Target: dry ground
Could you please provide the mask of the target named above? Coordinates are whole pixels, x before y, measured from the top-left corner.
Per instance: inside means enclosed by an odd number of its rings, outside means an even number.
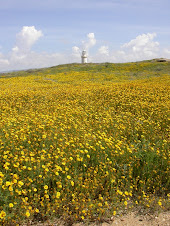
[[[170,211],[166,212],[165,212],[158,214],[152,214],[154,215],[148,214],[144,214],[140,215],[134,212],[132,212],[128,214],[123,216],[119,216],[113,217],[110,219],[109,219],[102,223],[77,223],[71,224],[71,222],[63,222],[63,221],[58,219],[53,222],[37,223],[23,224],[26,226],[26,225],[43,226],[85,226],[129,226],[170,226]]]

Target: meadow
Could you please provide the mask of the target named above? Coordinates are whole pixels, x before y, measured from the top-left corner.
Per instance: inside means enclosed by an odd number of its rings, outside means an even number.
[[[62,65],[49,68],[8,73],[0,75],[0,177],[0,221],[2,225],[19,225],[23,222],[52,220],[56,218],[62,218],[69,222],[84,221],[101,221],[108,217],[114,216],[133,209],[142,209],[148,211],[165,211],[170,209],[169,200],[170,196],[169,189],[169,154],[170,80],[170,63],[145,62],[118,64],[107,63],[82,65],[78,64]]]

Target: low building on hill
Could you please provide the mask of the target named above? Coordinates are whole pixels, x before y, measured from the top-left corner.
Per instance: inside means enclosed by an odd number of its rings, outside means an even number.
[[[157,62],[170,62],[170,59],[164,58],[158,58],[154,60]]]

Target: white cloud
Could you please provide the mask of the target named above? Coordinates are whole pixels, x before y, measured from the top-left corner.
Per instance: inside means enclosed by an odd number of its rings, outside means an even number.
[[[87,41],[82,41],[82,48],[87,51],[90,51],[88,50],[96,44],[96,41],[94,33],[91,33],[87,34]]]
[[[5,57],[1,52],[0,54],[0,69],[1,71],[6,70],[7,67],[8,69],[10,62],[9,64],[9,60],[5,58]]]
[[[100,55],[101,54],[104,55],[109,56],[109,47],[107,46],[101,46],[98,51]]]
[[[167,48],[168,49],[163,49],[162,54],[163,57],[170,59],[170,47],[169,49]]]
[[[33,46],[38,39],[43,35],[42,31],[38,30],[36,30],[34,26],[24,26],[20,32],[16,35],[16,44],[12,49],[11,51],[6,57],[1,54],[0,57],[0,69],[1,71],[6,70],[12,70],[29,68],[34,67],[40,67],[40,64],[37,63],[37,59],[34,52],[31,51],[32,46]]]
[[[45,52],[38,53],[31,51],[25,55],[13,55],[11,54],[9,58],[9,64],[2,68],[1,61],[0,64],[0,71],[13,70],[19,70],[33,68],[39,68],[48,67],[69,62],[69,59],[66,54],[58,53],[49,54]]]
[[[12,49],[14,53],[20,52],[25,53],[29,51],[30,51],[31,48],[36,41],[42,36],[43,36],[41,29],[40,31],[36,30],[34,26],[24,26],[21,31],[21,32],[16,35],[16,46]]]
[[[93,59],[94,61],[99,62],[107,61],[112,62],[122,62],[137,61],[150,59],[160,57],[160,52],[161,52],[158,41],[154,41],[155,36],[156,38],[156,33],[146,33],[148,34],[144,34],[140,35],[126,43],[121,46],[120,49],[113,51],[114,50],[111,51],[108,46],[102,46],[98,49],[98,53]],[[168,51],[166,51],[167,53],[168,55]]]
[[[96,42],[95,36],[94,33],[88,33],[87,36],[87,40],[85,41],[81,41],[81,45],[80,47],[76,46],[73,46],[72,49],[72,59],[74,63],[74,61],[76,62],[80,62],[81,52],[84,50],[86,50],[88,54],[90,48],[94,46],[95,46]],[[91,60],[91,56],[88,56],[89,60],[90,63]]]
[[[81,52],[80,48],[76,46],[73,46],[72,49],[72,54],[73,58],[75,58],[77,60],[80,58]]]
[[[75,46],[73,47],[72,48],[73,52],[76,53],[80,53],[80,48],[76,46]]]
[[[152,40],[156,37],[156,33],[146,33],[148,34],[143,34],[138,36],[134,39],[133,39],[129,42],[121,46],[121,49],[126,53],[125,60],[134,61],[140,60],[149,59],[153,58],[158,57],[159,49],[159,43]]]
[[[107,62],[111,61],[111,57],[109,53],[109,46],[106,46],[104,45],[100,47],[99,48],[95,56],[93,57],[91,57],[91,61],[94,62]]]
[[[24,26],[16,37],[16,45],[12,49],[6,56],[0,53],[0,71],[15,70],[33,68],[38,68],[52,66],[60,64],[77,62],[80,63],[81,61],[81,51],[85,48],[88,52],[89,49],[95,46],[97,42],[94,33],[87,34],[87,40],[81,42],[81,46],[73,46],[72,51],[65,53],[52,53],[52,54],[44,52],[38,53],[32,51],[32,47],[39,38],[43,35],[42,31],[38,31],[34,26],[30,27]],[[162,50],[160,47],[158,42],[153,39],[157,38],[155,33],[149,33],[145,34],[142,34],[133,39],[121,46],[116,50],[111,50],[108,45],[99,46],[95,54],[88,53],[88,62],[123,62],[138,61],[142,60],[155,58],[159,57],[163,57],[170,58],[170,49],[167,48]]]
[[[149,33],[147,34],[143,34],[138,36],[134,39],[133,39],[129,42],[124,44],[123,46],[122,44],[122,48],[134,47],[135,46],[141,47],[145,46],[152,41],[155,36],[156,38],[156,33]]]

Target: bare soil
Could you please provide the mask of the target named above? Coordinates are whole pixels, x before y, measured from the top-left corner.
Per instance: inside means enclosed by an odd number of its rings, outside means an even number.
[[[170,211],[169,211],[158,214],[144,214],[140,215],[135,212],[132,212],[122,216],[114,216],[110,219],[105,219],[104,218],[103,223],[98,222],[92,223],[88,222],[84,223],[83,222],[77,223],[65,222],[60,219],[55,220],[54,222],[34,223],[27,224],[27,225],[42,226],[84,226],[109,226],[170,226]]]

